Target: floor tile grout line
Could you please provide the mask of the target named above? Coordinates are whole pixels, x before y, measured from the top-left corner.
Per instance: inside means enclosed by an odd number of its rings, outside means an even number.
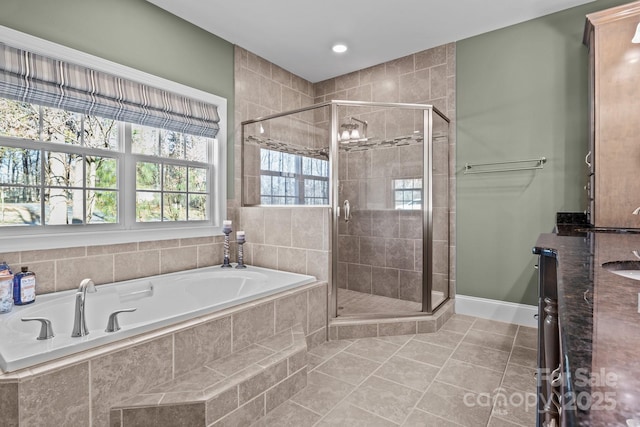
[[[516,347],[520,347],[532,350],[524,346],[515,346],[520,328],[519,324],[514,336],[500,334],[473,328],[478,318],[470,322],[465,332],[461,333],[456,330],[440,329],[439,331],[456,333],[462,336],[455,347],[446,347],[432,342],[419,340],[418,334],[412,334],[402,345],[396,342],[380,340],[380,336],[371,338],[399,346],[396,350],[381,361],[368,358],[359,354],[349,352],[348,350],[358,339],[354,340],[345,347],[325,358],[314,353],[322,362],[308,372],[317,372],[339,381],[344,382],[341,378],[332,375],[333,371],[325,372],[317,371],[318,368],[341,353],[351,356],[358,357],[380,365],[367,375],[357,385],[346,383],[353,389],[328,409],[326,414],[322,415],[299,403],[292,402],[320,417],[313,426],[317,425],[327,418],[339,406],[345,403],[368,380],[373,377],[384,380],[412,391],[421,393],[413,407],[408,410],[406,415],[399,425],[403,425],[414,412],[418,411],[440,419],[447,419],[423,409],[417,407],[435,381],[475,393],[475,391],[437,379],[447,364],[451,360],[473,366],[481,367],[499,374],[499,370],[457,359],[453,357],[471,331],[490,334],[512,338],[510,349],[506,351],[487,346],[468,343],[464,343],[473,347],[486,348],[501,352],[508,353],[507,361],[502,371],[502,375],[500,379],[500,385],[502,389],[507,369],[511,365],[527,368],[531,367],[513,362],[513,353]],[[424,391],[419,390],[391,379],[383,377],[378,374],[384,365],[395,357],[418,363],[422,365],[437,368],[437,372],[431,380]],[[448,356],[440,367],[397,354],[413,340],[426,344],[451,350]],[[397,425],[394,421],[372,412],[355,403],[348,402],[348,404],[376,417]],[[488,422],[495,418],[519,425],[494,413],[495,404],[489,412]],[[518,388],[509,387],[519,391]],[[456,425],[460,424],[450,421]]]
[[[513,338],[510,351],[509,354],[509,358],[507,359],[507,363],[504,370],[502,377],[500,381],[499,388],[500,390],[504,390],[504,380],[506,376],[506,374],[513,352],[513,347],[514,349],[518,329],[519,331],[519,326],[516,332],[516,334]],[[489,420],[494,416],[494,411],[496,406],[497,400],[498,399],[494,399],[493,406],[492,404]]]
[[[335,404],[327,413],[324,417],[317,421],[317,422],[314,426],[321,422],[324,419],[337,407],[344,402],[365,382],[371,377],[390,359],[395,355],[403,348],[414,338],[416,334],[413,334],[411,337],[383,362],[381,363],[379,367],[374,370],[357,385],[342,399]],[[392,421],[371,412],[357,405],[349,403],[352,405],[373,415],[389,421],[397,425],[401,425],[402,423],[398,424]],[[329,374],[324,373],[332,378],[336,378]],[[406,416],[404,421],[406,420]]]
[[[467,330],[458,344],[453,350],[447,359],[440,368],[427,387],[416,402],[405,419],[404,418],[403,425],[414,410],[422,410],[416,406],[424,399],[424,398],[429,389],[433,384],[436,379],[446,364],[449,359],[455,352],[460,345],[462,343],[475,322],[476,320],[472,321]],[[423,410],[423,412],[431,413]],[[435,413],[431,415],[436,415]]]

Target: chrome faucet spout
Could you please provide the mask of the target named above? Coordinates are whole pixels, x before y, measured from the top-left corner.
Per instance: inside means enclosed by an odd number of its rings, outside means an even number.
[[[97,291],[94,283],[91,279],[87,278],[82,280],[75,295],[74,325],[73,326],[72,337],[81,337],[87,335],[89,332],[86,325],[85,314],[85,301],[87,292],[92,293]]]

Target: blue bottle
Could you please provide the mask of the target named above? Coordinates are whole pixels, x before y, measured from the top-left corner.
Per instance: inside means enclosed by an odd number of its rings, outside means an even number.
[[[11,311],[13,307],[14,303],[13,296],[13,275],[10,268],[6,262],[0,262],[0,313],[6,313]]]
[[[36,292],[36,276],[34,272],[28,271],[28,267],[23,266],[20,273],[18,273],[14,276],[13,287],[13,297],[15,305],[23,305],[35,302]]]

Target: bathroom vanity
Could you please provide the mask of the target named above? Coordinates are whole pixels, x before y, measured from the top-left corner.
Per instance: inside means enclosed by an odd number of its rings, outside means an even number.
[[[633,279],[636,268],[640,274],[640,235],[636,231],[588,232],[578,237],[553,234],[541,234],[533,251],[539,254],[539,273],[541,298],[539,370],[539,426],[554,419],[562,426],[597,426],[612,425],[633,426],[640,425],[640,358],[637,353],[640,348],[640,280]]]

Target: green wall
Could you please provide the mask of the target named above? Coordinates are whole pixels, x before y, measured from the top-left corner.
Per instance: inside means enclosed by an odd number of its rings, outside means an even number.
[[[586,207],[586,195],[583,189],[587,179],[587,170],[584,163],[588,142],[587,50],[582,43],[585,14],[622,4],[627,1],[599,0],[595,2],[460,41],[457,47],[457,294],[466,295],[533,305],[537,304],[536,272],[534,266],[536,259],[531,250],[539,234],[553,231],[556,211],[583,211]],[[465,163],[482,163],[537,158],[542,156],[548,158],[543,170],[463,175],[462,170]]]
[[[228,183],[229,197],[233,197],[234,74],[234,49],[232,44],[185,21],[143,0],[1,0],[0,25],[8,27],[161,77],[227,98]]]

